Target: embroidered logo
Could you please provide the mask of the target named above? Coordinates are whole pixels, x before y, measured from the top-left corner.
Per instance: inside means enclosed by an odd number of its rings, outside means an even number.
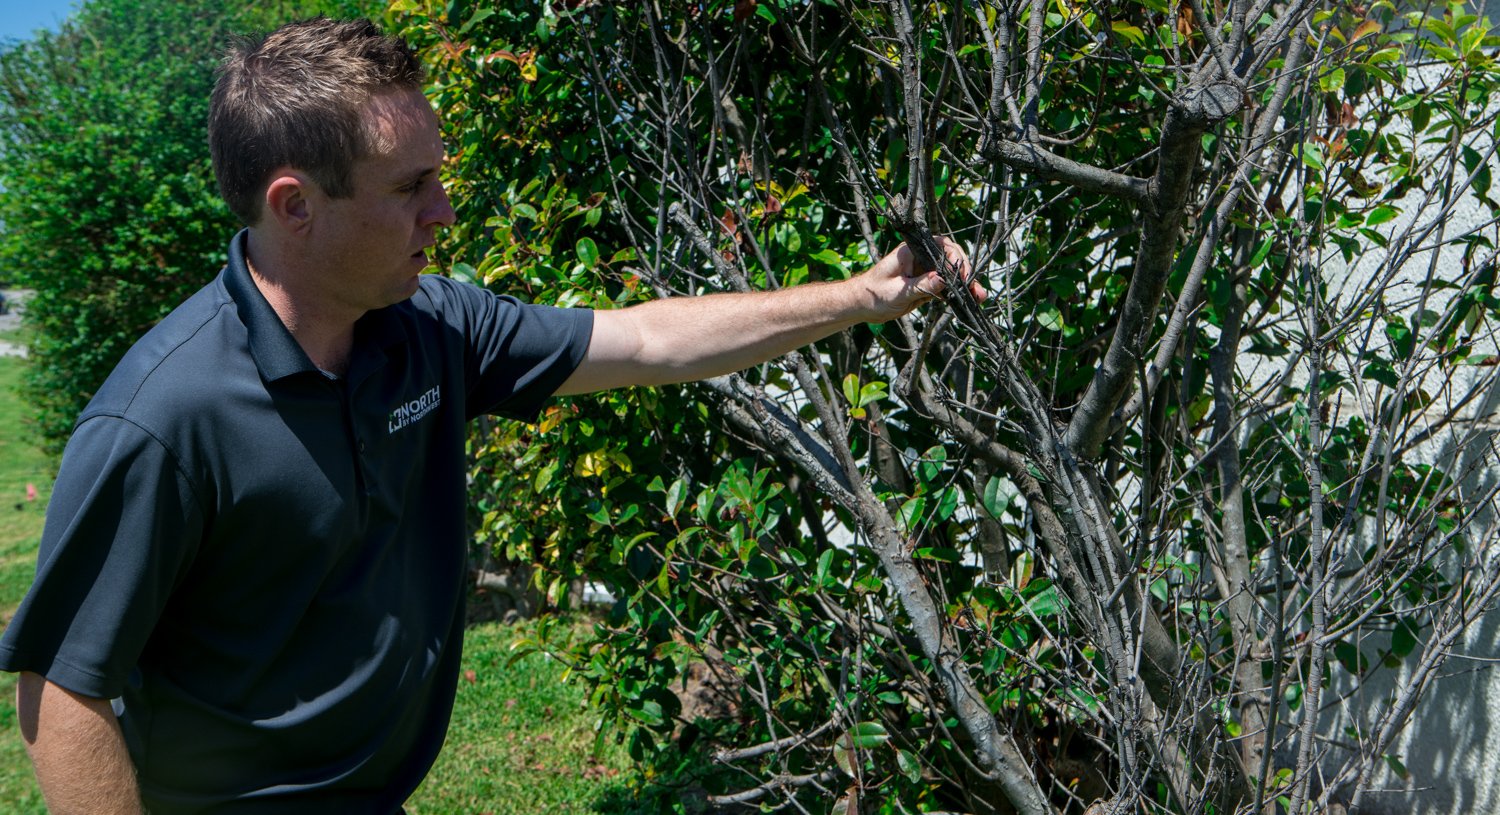
[[[436,409],[441,403],[440,386],[435,386],[417,398],[403,404],[399,405],[390,412],[388,420],[388,433],[392,434],[420,420]]]

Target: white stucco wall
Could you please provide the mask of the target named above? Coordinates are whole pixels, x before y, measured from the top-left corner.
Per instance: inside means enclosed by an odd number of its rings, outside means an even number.
[[[1368,787],[1359,812],[1380,815],[1387,813],[1418,813],[1422,815],[1456,815],[1471,813],[1500,813],[1500,609],[1491,609],[1463,638],[1441,670],[1441,677],[1390,750],[1405,766],[1409,774],[1404,780],[1387,767]],[[1416,452],[1416,457],[1463,473],[1463,500],[1482,511],[1476,530],[1484,558],[1500,557],[1494,502],[1480,500],[1500,477],[1497,433],[1500,429],[1500,384],[1492,378],[1493,368],[1463,370],[1463,384],[1483,382],[1483,397],[1458,412],[1464,418]],[[1341,723],[1372,723],[1389,705],[1397,687],[1410,676],[1410,665],[1398,671],[1377,671],[1361,688],[1339,687],[1349,698],[1333,713]],[[1450,236],[1483,227],[1493,240],[1494,230],[1488,210],[1473,199],[1462,201],[1444,227]],[[1342,289],[1350,292],[1367,285],[1384,258],[1379,252],[1355,262]],[[1397,275],[1388,294],[1398,300],[1417,291],[1413,283],[1425,276],[1430,254],[1410,265],[1421,266]],[[1439,277],[1457,278],[1461,251],[1451,247],[1438,255]],[[1432,217],[1409,205],[1402,218],[1390,225],[1396,230],[1413,220]],[[1344,753],[1335,746],[1324,765],[1330,769],[1340,763]],[[1469,142],[1482,151],[1491,145],[1488,135],[1478,134]],[[1494,352],[1494,334],[1476,343],[1476,350]],[[1437,296],[1428,307],[1441,310],[1446,298]],[[1444,410],[1441,398],[1432,410]]]

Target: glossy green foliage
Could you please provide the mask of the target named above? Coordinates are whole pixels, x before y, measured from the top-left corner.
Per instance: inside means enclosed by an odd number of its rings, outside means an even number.
[[[1195,778],[1174,792],[1170,757],[1126,761],[1186,732],[1181,755],[1237,752],[1258,737],[1285,757],[1308,737],[1287,725],[1315,692],[1425,658],[1440,614],[1481,597],[1455,580],[1486,498],[1461,485],[1473,461],[1430,450],[1418,416],[1457,415],[1494,360],[1494,221],[1452,238],[1404,230],[1407,209],[1466,201],[1488,214],[1497,82],[1493,39],[1457,6],[1409,22],[1387,4],[1308,6],[1324,57],[1294,67],[1295,89],[1266,126],[1275,137],[1253,163],[1243,158],[1286,66],[1260,59],[1238,113],[1203,129],[1184,168],[1156,168],[1171,95],[1209,59],[1209,36],[1184,4],[1021,4],[1002,37],[1001,4],[918,4],[910,44],[895,36],[894,4],[777,0],[643,4],[572,2],[516,6],[396,0],[391,11],[432,65],[430,94],[448,129],[448,180],[460,218],[442,245],[448,269],[531,301],[613,308],[647,299],[849,278],[898,241],[898,198],[923,190],[928,227],[964,241],[997,296],[979,310],[995,334],[933,305],[903,323],[852,327],[802,356],[753,368],[736,381],[764,396],[770,421],[717,385],[632,390],[560,401],[533,426],[486,424],[472,438],[477,540],[503,560],[536,565],[537,588],[562,605],[575,581],[599,582],[619,599],[587,641],[534,638],[572,665],[653,781],[637,792],[668,807],[734,799],[826,812],[983,811],[1009,795],[985,772],[906,601],[915,590],[933,599],[939,628],[999,730],[1014,742],[1060,810],[1135,790],[1146,810],[1207,811],[1230,782]],[[1099,502],[1097,537],[1080,541],[1080,509],[1061,500],[1038,428],[1067,426],[1096,378],[1142,267],[1143,203],[995,161],[982,147],[995,137],[1018,138],[1011,118],[1034,121],[1052,155],[1147,180],[1182,169],[1191,175],[1133,377],[1162,376],[1142,404],[1117,404],[1106,446],[1086,466]],[[1138,645],[1113,653],[1088,611],[1116,615],[1135,586],[1181,662],[1156,731],[1130,713]],[[1058,553],[1073,545],[1080,561],[1111,539],[1120,545],[1119,578],[1070,583]],[[1359,258],[1390,247],[1389,275],[1434,296],[1415,310],[1400,285],[1342,288]],[[1263,797],[1290,793],[1310,772],[1282,760],[1244,770]],[[922,585],[900,586],[874,548],[884,529],[898,535]],[[827,445],[833,465],[788,453],[764,427],[776,423]],[[1343,583],[1315,622],[1312,577],[1337,557]],[[1457,242],[1457,260],[1410,281],[1405,259]],[[1282,700],[1271,736],[1248,734],[1251,696]],[[837,472],[869,488],[876,511],[862,513],[819,473]],[[1252,585],[1228,588],[1225,540],[1238,535]],[[923,408],[910,395],[915,370],[928,378],[929,397],[964,420]],[[1179,306],[1187,323],[1159,365],[1150,361]],[[1034,94],[1020,42],[1042,36]],[[1252,596],[1249,631],[1230,619],[1228,598]],[[1028,415],[1011,382],[1034,384],[1042,415]],[[901,81],[913,59],[922,64],[915,111]],[[1232,183],[1242,190],[1215,233],[1208,225]],[[1241,475],[1232,490],[1217,457],[1230,446]],[[697,705],[697,672],[708,671],[716,705]],[[1416,53],[1436,61],[1420,80],[1403,66]],[[1271,14],[1246,24],[1249,40],[1275,29]],[[1244,337],[1232,350],[1216,347],[1228,325]],[[1329,652],[1316,678],[1306,642]]]

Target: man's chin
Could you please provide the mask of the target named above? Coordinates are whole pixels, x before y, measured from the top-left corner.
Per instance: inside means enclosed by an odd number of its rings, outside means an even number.
[[[406,301],[412,298],[420,288],[420,276],[415,276],[408,281],[400,288],[394,289],[389,292],[382,307],[387,307],[396,305]]]
[[[398,302],[403,302],[415,295],[420,288],[420,284],[421,274],[419,273],[410,279],[405,287],[400,294]]]

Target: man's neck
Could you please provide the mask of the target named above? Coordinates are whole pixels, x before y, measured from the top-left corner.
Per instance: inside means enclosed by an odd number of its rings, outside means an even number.
[[[252,228],[246,248],[246,260],[253,282],[313,364],[325,372],[341,376],[346,373],[353,344],[354,324],[361,316],[319,295],[310,284],[314,280],[315,270],[299,269],[295,259],[283,256],[273,247],[257,241],[257,233]]]

